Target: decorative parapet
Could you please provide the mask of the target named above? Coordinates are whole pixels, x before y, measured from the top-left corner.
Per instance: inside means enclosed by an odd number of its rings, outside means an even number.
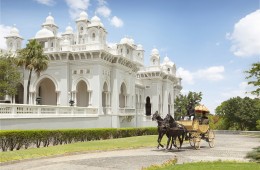
[[[39,118],[60,117],[97,117],[98,115],[98,109],[96,108],[90,107],[92,108],[84,107],[77,107],[61,106],[41,105],[32,105],[12,104],[1,104],[0,102],[0,119],[19,118]]]

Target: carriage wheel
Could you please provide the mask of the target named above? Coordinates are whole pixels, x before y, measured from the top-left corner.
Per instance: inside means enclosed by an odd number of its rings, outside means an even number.
[[[189,138],[188,136],[189,142],[191,147],[194,147],[194,142],[193,137],[189,132]]]
[[[215,145],[214,141],[215,137],[215,135],[213,131],[211,130],[209,130],[208,133],[208,141],[210,148],[213,148]]]
[[[197,150],[200,149],[200,138],[198,137],[194,137],[193,140],[194,144],[194,148]]]

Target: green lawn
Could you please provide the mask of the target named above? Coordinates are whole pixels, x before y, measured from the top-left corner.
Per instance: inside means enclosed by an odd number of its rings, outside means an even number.
[[[27,159],[44,157],[51,156],[69,154],[71,154],[79,152],[87,152],[103,150],[127,149],[133,148],[150,147],[156,147],[157,145],[157,135],[153,135],[149,136],[143,136],[133,137],[114,139],[106,140],[92,141],[75,143],[71,144],[54,146],[50,146],[46,148],[33,148],[25,150],[25,149],[20,150],[16,151],[0,152],[0,162],[6,162],[10,161]],[[166,141],[166,137],[163,138],[163,142],[165,145]]]
[[[180,164],[174,165],[175,162],[173,161],[169,161],[169,162],[162,165],[153,165],[147,168],[144,168],[144,170],[255,170],[260,169],[260,164],[258,163],[253,163],[231,162],[224,162],[220,161],[210,162],[202,162],[192,163]]]

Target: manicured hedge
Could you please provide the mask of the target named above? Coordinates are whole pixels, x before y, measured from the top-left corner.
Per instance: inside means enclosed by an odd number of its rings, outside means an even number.
[[[107,128],[85,129],[72,129],[50,130],[0,130],[0,148],[2,151],[6,151],[10,150],[11,151],[15,149],[18,150],[22,148],[26,149],[30,147],[47,147],[50,145],[59,145],[66,144],[74,142],[81,142],[95,140],[101,140],[115,138],[121,138],[134,136],[151,135],[157,135],[157,128],[153,127],[147,128]]]

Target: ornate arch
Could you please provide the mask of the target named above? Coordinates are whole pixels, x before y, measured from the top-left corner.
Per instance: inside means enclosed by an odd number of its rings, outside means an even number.
[[[41,82],[42,81],[46,78],[50,79],[54,84],[55,85],[55,89],[56,93],[57,91],[61,91],[59,89],[59,84],[54,77],[53,77],[49,75],[45,74],[46,75],[41,75],[33,84],[30,89],[30,92],[36,92],[37,90],[37,88]]]
[[[80,81],[84,81],[86,84],[88,88],[88,90],[91,90],[91,87],[89,82],[86,78],[82,77],[79,78],[73,81],[71,89],[71,91],[76,91],[77,87],[77,85]]]
[[[120,94],[121,90],[121,87],[124,82],[126,89],[126,94],[129,94],[129,89],[128,84],[126,80],[122,80],[119,85],[118,91]]]

